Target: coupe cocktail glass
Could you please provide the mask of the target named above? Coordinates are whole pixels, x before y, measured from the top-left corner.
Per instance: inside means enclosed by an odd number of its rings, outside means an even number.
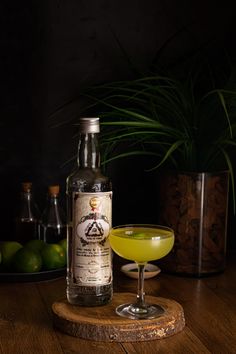
[[[122,257],[137,262],[139,276],[138,277],[138,289],[136,303],[128,303],[120,305],[116,308],[116,313],[121,316],[133,319],[150,319],[158,317],[164,313],[164,309],[160,306],[156,304],[148,304],[145,302],[144,283],[144,269],[147,262],[160,259],[170,252],[174,243],[174,233],[172,229],[164,226],[144,224],[134,224],[130,225],[122,225],[111,228],[109,238],[111,247],[115,253]]]

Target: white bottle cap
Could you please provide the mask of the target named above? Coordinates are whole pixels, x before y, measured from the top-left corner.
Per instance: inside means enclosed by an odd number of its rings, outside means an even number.
[[[91,117],[87,118],[83,117],[84,118],[80,118],[79,123],[79,129],[80,133],[85,133],[83,134],[90,133],[98,133],[100,132],[100,128],[99,119],[98,117]]]

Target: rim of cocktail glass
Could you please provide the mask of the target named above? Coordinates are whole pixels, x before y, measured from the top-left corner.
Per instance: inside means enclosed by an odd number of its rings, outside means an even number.
[[[111,227],[110,232],[112,232],[112,230],[122,229],[126,228],[128,229],[133,227],[138,228],[147,228],[152,229],[150,228],[156,229],[160,229],[165,230],[172,233],[174,236],[174,230],[170,227],[164,225],[154,224],[147,224],[131,223],[129,224],[124,224],[118,225]],[[164,236],[162,235],[152,236],[149,238],[158,238]],[[123,234],[122,236],[118,236],[121,237],[125,237]]]

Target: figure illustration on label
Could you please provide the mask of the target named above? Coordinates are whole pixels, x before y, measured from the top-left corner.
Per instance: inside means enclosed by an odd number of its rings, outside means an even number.
[[[103,246],[105,243],[109,234],[109,228],[110,230],[109,222],[106,216],[101,214],[99,211],[100,201],[98,197],[91,198],[89,203],[93,212],[88,215],[82,217],[80,221],[77,226],[77,235],[80,239],[82,245],[86,245],[90,243],[95,243],[97,242]]]
[[[75,269],[74,280],[76,284],[82,283],[88,285],[110,283],[110,268],[111,264],[110,247],[108,239],[110,226],[108,217],[106,215],[107,211],[108,211],[106,206],[110,205],[109,201],[111,196],[109,192],[91,197],[90,193],[77,193],[75,202],[77,206],[76,211],[77,216],[81,216],[82,212],[87,213],[78,219],[75,214],[76,230],[74,261]]]

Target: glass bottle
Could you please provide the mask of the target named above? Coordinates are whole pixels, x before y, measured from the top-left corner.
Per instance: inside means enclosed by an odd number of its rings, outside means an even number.
[[[98,137],[100,129],[99,122],[99,118],[81,118],[79,124],[80,134],[79,138],[77,164],[79,168],[67,178],[67,217],[68,253],[67,288],[67,298],[70,303],[85,306],[95,306],[104,305],[111,300],[113,291],[112,282],[112,263],[111,250],[108,238],[109,232],[111,225],[112,203],[112,191],[111,183],[108,177],[103,176],[100,169],[100,155],[98,141]]]
[[[23,244],[32,239],[39,239],[39,223],[40,215],[38,207],[34,199],[32,191],[32,182],[23,182],[21,185],[22,188],[21,193],[19,212],[16,218],[16,227],[15,240]]]
[[[46,207],[43,212],[41,219],[40,230],[40,238],[44,241],[48,243],[56,243],[65,238],[66,238],[66,220],[64,212],[60,203],[59,196],[60,189],[59,185],[52,185],[48,187],[48,199]]]

